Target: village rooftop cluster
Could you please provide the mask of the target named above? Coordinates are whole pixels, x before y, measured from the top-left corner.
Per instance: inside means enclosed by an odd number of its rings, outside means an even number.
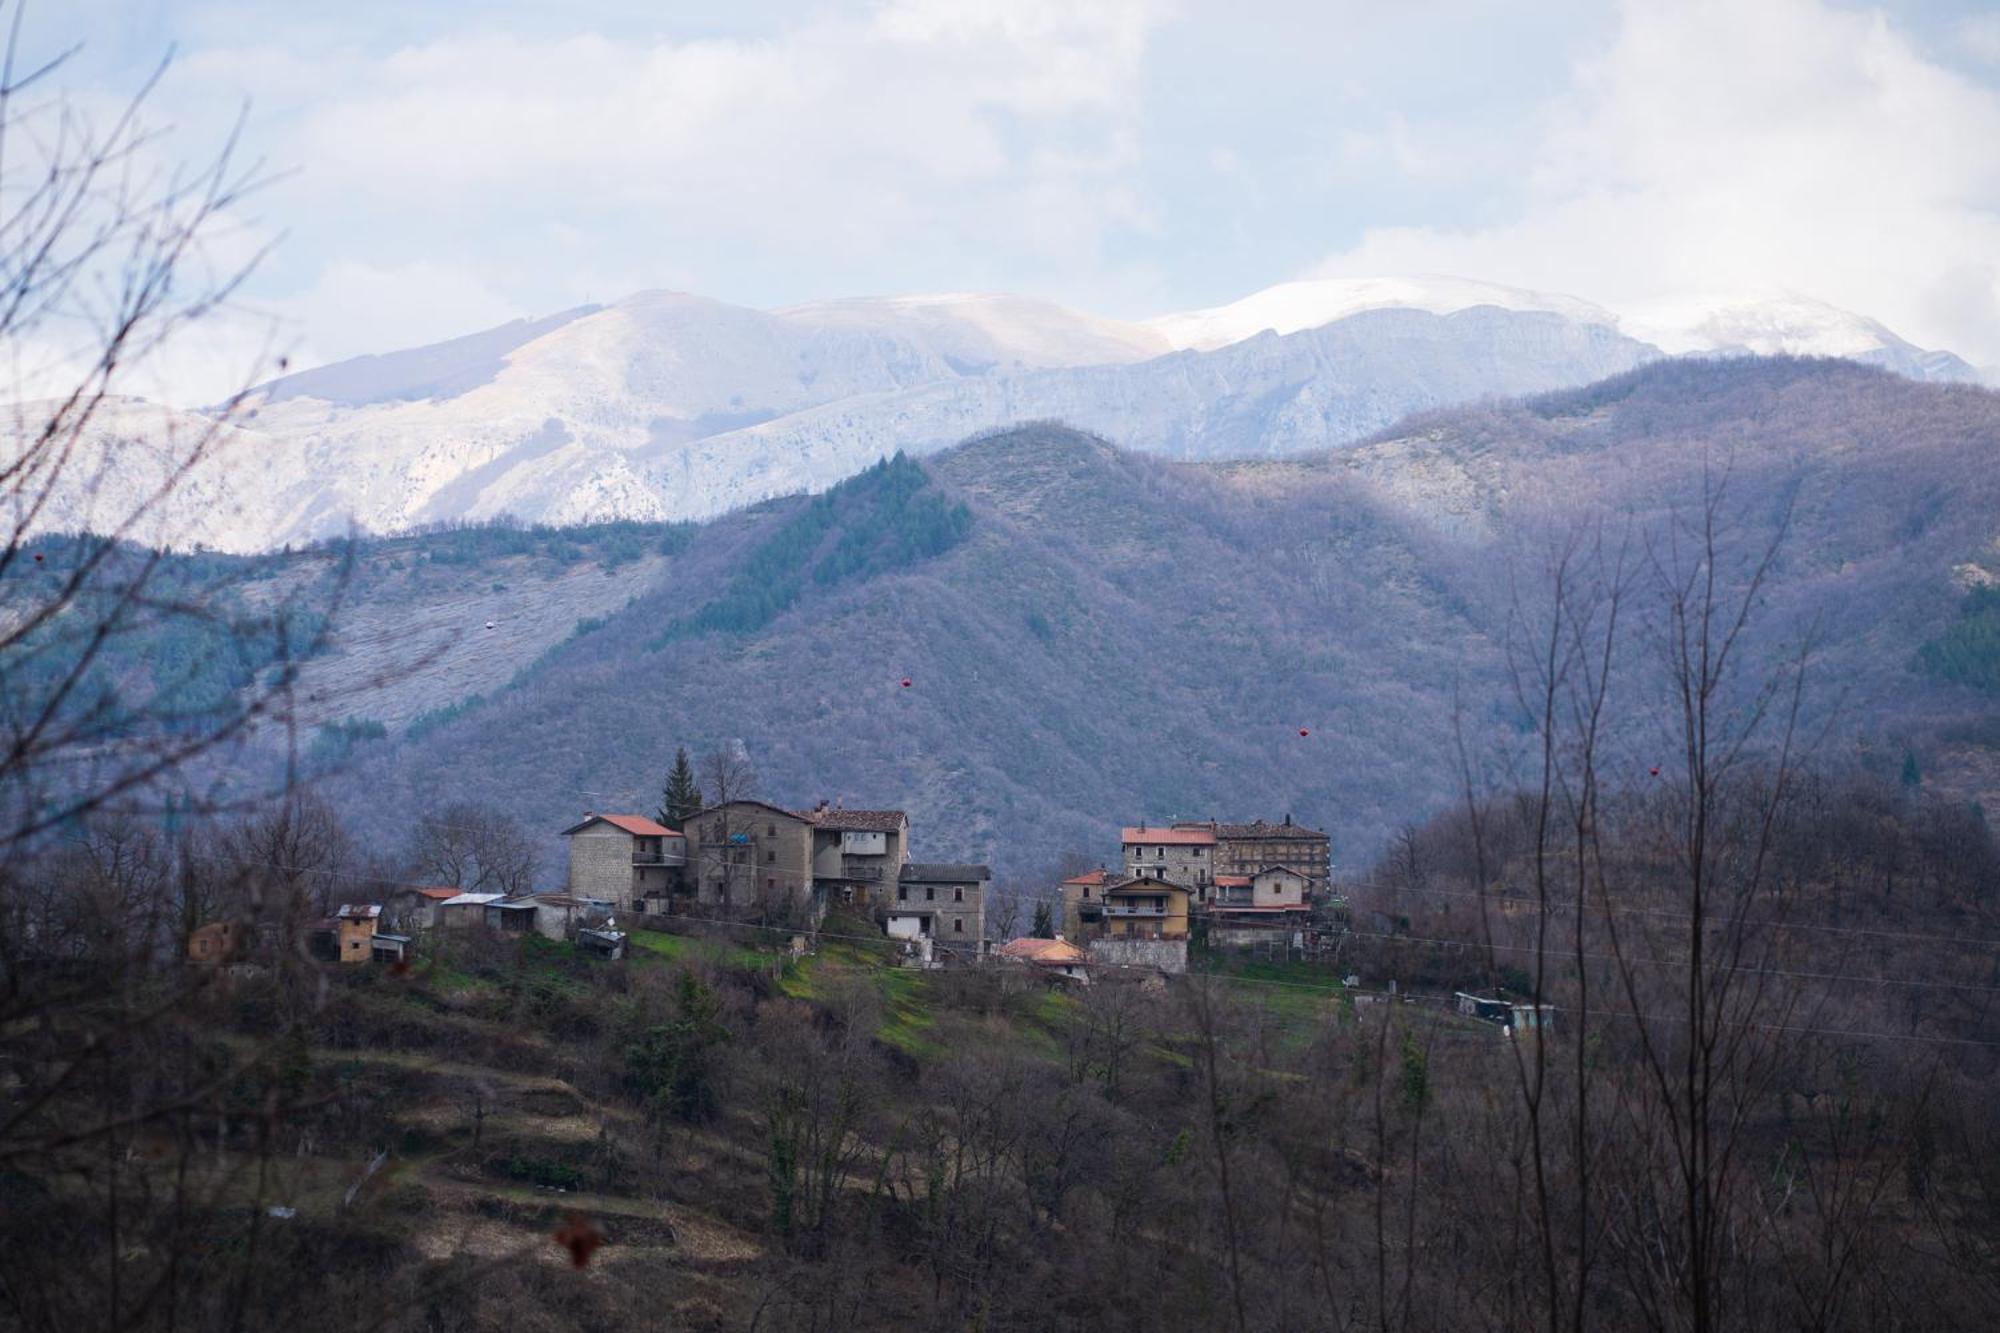
[[[795,948],[806,948],[831,908],[872,921],[914,967],[967,965],[993,958],[1027,964],[1052,977],[1086,982],[1094,966],[1185,972],[1189,939],[1202,936],[1211,947],[1269,945],[1304,952],[1335,928],[1329,835],[1293,821],[1139,823],[1121,829],[1119,862],[1065,878],[1034,933],[1005,940],[1025,923],[993,914],[992,873],[986,864],[913,860],[911,821],[902,809],[854,809],[825,800],[806,810],[740,798],[700,808],[675,827],[641,814],[589,812],[565,830],[568,871],[562,891],[512,896],[440,886],[400,886],[380,902],[349,903],[308,929],[314,955],[347,964],[406,960],[427,931],[474,929],[574,942],[582,950],[612,959],[623,956],[627,929],[677,918],[750,924],[792,933]],[[221,963],[239,958],[244,944],[233,924],[217,921],[194,932],[188,946],[192,962]]]

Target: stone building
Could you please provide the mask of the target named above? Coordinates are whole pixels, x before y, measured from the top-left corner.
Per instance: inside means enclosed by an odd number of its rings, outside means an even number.
[[[812,880],[821,901],[867,906],[883,903],[894,891],[901,872],[908,861],[909,821],[901,810],[852,810],[822,802],[812,810],[796,812],[799,817],[810,821],[813,829]]]
[[[381,914],[381,907],[376,904],[351,904],[340,906],[333,918],[336,924],[338,959],[343,964],[367,964],[373,957],[373,941]]]
[[[1324,888],[1331,879],[1330,839],[1325,832],[1294,823],[1288,813],[1281,822],[1181,824],[1176,828],[1205,829],[1214,837],[1213,868],[1214,875],[1251,876],[1272,865],[1290,868],[1305,876],[1311,888]]]
[[[1198,902],[1206,901],[1212,885],[1217,837],[1211,825],[1147,826],[1143,825],[1122,829],[1123,865],[1126,876],[1169,881],[1189,890]]]
[[[662,911],[668,898],[682,887],[688,859],[688,838],[644,816],[629,814],[587,814],[581,822],[563,831],[569,842],[569,872],[565,889],[573,897],[608,901],[627,911]]]
[[[1208,940],[1214,945],[1239,945],[1256,944],[1306,929],[1309,912],[1307,898],[1310,882],[1305,875],[1289,866],[1262,866],[1254,875],[1218,875],[1215,897],[1207,908]]]
[[[1103,889],[1113,877],[1102,867],[1062,881],[1061,887],[1063,906],[1063,933],[1071,939],[1084,939],[1100,930],[1103,922]]]
[[[908,863],[902,866],[893,901],[883,906],[887,934],[899,938],[932,938],[940,948],[977,953],[985,930],[985,902],[991,875],[986,865],[947,863]]]
[[[816,826],[813,814],[790,811],[762,801],[742,800],[704,809],[687,822],[687,874],[699,903],[724,911],[773,910],[789,907],[809,907],[813,902]]]

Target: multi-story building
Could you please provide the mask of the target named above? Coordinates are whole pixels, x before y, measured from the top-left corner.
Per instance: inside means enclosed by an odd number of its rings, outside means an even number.
[[[1103,889],[1113,877],[1102,867],[1064,880],[1061,886],[1063,905],[1063,931],[1070,939],[1081,939],[1102,929],[1104,913]]]
[[[1206,911],[1211,944],[1249,944],[1270,938],[1272,931],[1286,932],[1304,929],[1308,916],[1307,892],[1310,884],[1305,875],[1287,866],[1265,866],[1253,875],[1218,875],[1214,896]]]
[[[1102,891],[1104,930],[1108,936],[1165,939],[1183,939],[1187,938],[1192,891],[1183,884],[1161,876],[1129,878],[1109,884]]]
[[[947,863],[907,863],[902,866],[892,902],[887,902],[883,909],[887,934],[899,938],[932,938],[937,947],[976,954],[985,930],[985,900],[992,873],[986,865]]]
[[[1309,888],[1323,889],[1331,879],[1330,839],[1325,832],[1294,823],[1289,813],[1280,824],[1271,822],[1183,824],[1176,828],[1206,829],[1214,836],[1213,871],[1214,875],[1251,876],[1269,866],[1283,866],[1297,871],[1309,881]]]
[[[1122,829],[1124,871],[1128,877],[1170,881],[1189,890],[1198,902],[1206,900],[1212,886],[1217,838],[1212,825],[1147,826],[1143,825]]]
[[[864,906],[880,904],[893,895],[901,873],[908,861],[909,821],[901,810],[850,810],[822,802],[812,810],[795,813],[812,824],[812,880],[821,900]]]
[[[700,904],[724,910],[773,910],[786,906],[809,906],[814,900],[816,829],[813,814],[790,811],[762,801],[740,800],[704,809],[687,822],[687,874]]]
[[[641,815],[586,813],[583,821],[563,831],[569,842],[568,893],[577,898],[606,900],[627,911],[663,910],[666,898],[682,888],[688,862],[687,837]]]

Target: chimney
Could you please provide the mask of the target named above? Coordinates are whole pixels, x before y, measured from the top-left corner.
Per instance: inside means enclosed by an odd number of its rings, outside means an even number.
[[[594,817],[594,811],[586,810],[583,815],[583,819],[588,820]]]
[[[1284,817],[1284,826],[1289,827],[1291,826],[1293,821],[1291,813],[1287,812]]]

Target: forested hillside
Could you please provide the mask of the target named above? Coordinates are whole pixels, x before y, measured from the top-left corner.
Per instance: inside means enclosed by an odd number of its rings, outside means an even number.
[[[774,502],[695,528],[616,527],[591,534],[462,532],[363,545],[331,649],[307,665],[320,721],[384,724],[345,735],[324,787],[365,826],[395,833],[424,805],[462,796],[493,803],[551,834],[583,808],[651,809],[674,748],[742,744],[772,799],[900,806],[912,812],[919,855],[987,859],[1008,870],[1037,869],[1065,852],[1107,856],[1107,830],[1129,819],[1290,813],[1333,830],[1343,865],[1374,855],[1396,828],[1456,800],[1460,731],[1477,766],[1504,766],[1520,729],[1507,655],[1544,591],[1553,551],[1582,532],[1631,582],[1635,653],[1649,641],[1641,585],[1674,557],[1709,488],[1730,570],[1777,542],[1750,643],[1767,660],[1811,644],[1806,732],[1821,748],[1973,798],[2000,793],[1985,662],[1990,611],[1973,588],[2000,572],[2000,398],[1979,389],[1916,384],[1849,364],[1777,360],[1660,364],[1579,392],[1422,417],[1361,448],[1297,460],[1189,466],[1127,453],[1057,425],[1028,426],[866,474],[818,498]],[[1623,734],[1619,761],[1644,769],[1671,738]]]

